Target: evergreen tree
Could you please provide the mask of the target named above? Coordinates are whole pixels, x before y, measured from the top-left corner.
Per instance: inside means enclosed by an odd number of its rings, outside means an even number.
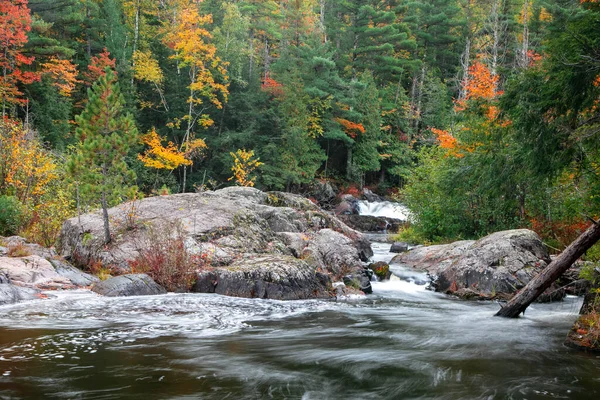
[[[100,77],[88,92],[88,102],[84,110],[76,119],[78,126],[76,133],[80,142],[78,149],[70,159],[68,165],[69,172],[83,185],[81,189],[85,193],[100,201],[103,213],[104,227],[104,242],[108,244],[111,240],[109,224],[108,211],[109,204],[121,199],[123,194],[134,186],[130,184],[135,178],[135,174],[129,168],[125,160],[130,148],[138,141],[138,132],[131,115],[123,112],[125,103],[114,73],[107,69],[105,75]]]

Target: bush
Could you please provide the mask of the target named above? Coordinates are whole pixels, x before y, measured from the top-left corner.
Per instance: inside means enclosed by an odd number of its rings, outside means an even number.
[[[23,213],[23,207],[19,201],[13,196],[0,196],[0,235],[4,236],[8,236],[17,234],[23,223],[24,218]]]
[[[137,246],[139,253],[135,260],[129,263],[134,272],[146,273],[156,282],[172,292],[188,291],[195,282],[196,272],[205,265],[204,257],[194,254],[185,246],[185,233],[180,223],[166,222],[158,226],[151,226],[147,228],[147,232],[138,241]]]

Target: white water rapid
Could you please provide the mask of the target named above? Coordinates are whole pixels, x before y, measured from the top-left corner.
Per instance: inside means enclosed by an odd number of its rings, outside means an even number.
[[[363,215],[390,218],[392,218],[404,221],[408,220],[410,212],[405,206],[399,203],[387,201],[375,202],[363,201],[359,201],[359,214]]]

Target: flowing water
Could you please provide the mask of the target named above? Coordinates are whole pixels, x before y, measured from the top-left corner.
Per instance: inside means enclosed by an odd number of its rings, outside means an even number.
[[[362,200],[358,202],[359,210],[359,214],[363,215],[398,219],[404,221],[408,220],[410,213],[407,207],[406,207],[400,203],[387,201],[371,202]]]
[[[103,298],[86,291],[56,293],[55,298],[0,307],[0,398],[167,399],[526,399],[568,398],[577,399],[598,399],[600,395],[600,358],[567,349],[562,344],[581,304],[580,299],[570,297],[560,303],[531,305],[524,318],[510,320],[493,317],[498,308],[497,303],[460,301],[431,291],[415,283],[423,280],[423,275],[393,267],[394,272],[403,278],[385,282],[373,282],[374,295],[340,301],[279,301],[231,298],[216,295],[186,294],[124,298]],[[390,260],[389,244],[374,243],[375,260]]]

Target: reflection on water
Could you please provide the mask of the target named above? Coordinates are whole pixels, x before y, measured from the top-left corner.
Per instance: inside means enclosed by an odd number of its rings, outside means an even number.
[[[301,399],[400,399],[419,398],[452,399],[527,399],[558,398],[597,399],[600,394],[600,359],[564,348],[562,342],[578,311],[580,300],[572,297],[561,303],[533,305],[524,318],[509,320],[492,317],[499,305],[489,302],[465,302],[426,290],[425,286],[404,280],[388,282],[373,282],[374,295],[342,302],[326,301],[302,301],[286,302],[196,294],[178,294],[132,298],[102,298],[86,291],[59,293],[56,298],[0,307],[0,398],[69,398],[104,399],[120,398]],[[376,257],[389,257],[386,245],[376,245]]]

